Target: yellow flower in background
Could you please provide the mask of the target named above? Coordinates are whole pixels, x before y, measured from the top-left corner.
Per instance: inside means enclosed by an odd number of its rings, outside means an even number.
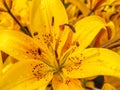
[[[29,24],[29,17],[30,11],[29,13],[31,6],[31,0],[19,0],[21,1],[17,0],[3,0],[1,1],[0,2],[0,29],[12,29],[10,30],[15,29],[19,29],[19,27],[17,23],[15,21],[10,15],[9,13],[12,12],[12,13],[17,20],[25,27]],[[7,4],[7,9],[6,7]],[[9,12],[8,10],[9,8]]]
[[[97,16],[90,16],[82,19],[75,24],[74,27],[68,23],[67,15],[63,6],[60,0],[34,0],[32,3],[32,10],[30,16],[30,21],[29,30],[32,35],[31,37],[19,31],[15,30],[0,30],[0,50],[4,52],[18,60],[19,61],[14,64],[7,70],[1,75],[0,82],[0,89],[3,90],[34,90],[36,89],[41,90],[45,90],[48,84],[51,83],[53,88],[53,90],[84,90],[79,79],[98,75],[108,75],[118,77],[120,77],[120,65],[119,67],[120,60],[120,56],[116,53],[107,49],[101,48],[87,48],[91,43],[96,36],[101,30],[101,29],[106,30],[107,25],[103,19]]]
[[[71,23],[75,23],[76,22],[82,18],[83,18],[89,15],[91,16],[93,15],[97,15],[103,18],[108,24],[107,30],[105,31],[101,31],[97,36],[94,42],[92,43],[94,43],[94,47],[100,47],[104,44],[110,41],[120,37],[120,33],[119,35],[120,29],[119,24],[120,8],[119,10],[120,5],[120,1],[118,0],[65,0],[65,5],[67,4],[66,10],[69,18],[69,22]],[[111,35],[111,33],[110,29],[114,30],[112,32],[114,31],[114,35]],[[115,49],[113,50],[119,52],[119,48]],[[119,47],[119,43],[114,46],[117,46],[118,45]]]
[[[103,90],[119,90],[120,89],[119,85],[120,79],[118,78],[113,77],[109,76],[106,76],[100,75],[96,77],[93,77],[87,78],[85,82],[86,82],[84,86],[87,88],[84,90],[95,90],[93,89],[97,90],[95,89],[100,90],[98,89]]]
[[[13,27],[13,20],[9,15],[8,13],[0,13],[0,30],[3,29],[13,29],[14,25]]]
[[[116,87],[116,90],[120,90],[120,83],[119,85],[120,79],[113,77],[109,76],[105,76],[105,81],[103,82],[111,84],[115,89]]]
[[[18,20],[21,21],[22,25],[27,26],[29,23],[29,18],[31,17],[29,17],[31,5],[31,1],[33,0],[13,0],[12,7],[12,9],[11,10]]]
[[[105,83],[103,86],[102,90],[119,90],[117,89],[110,84],[109,83]]]
[[[119,21],[120,23],[120,16],[119,18],[120,14],[120,1],[118,0],[108,0],[104,3],[103,3],[102,7],[96,10],[95,13],[96,14],[100,16],[106,20],[108,23],[108,21],[112,21],[114,23],[115,27],[115,35],[113,39],[120,38],[120,33],[119,35],[120,31],[120,26]],[[118,43],[114,43],[114,44],[110,46],[112,50],[116,51],[118,54],[120,52],[120,48],[119,45],[120,47],[120,42],[116,42]],[[99,42],[103,43],[102,40]]]

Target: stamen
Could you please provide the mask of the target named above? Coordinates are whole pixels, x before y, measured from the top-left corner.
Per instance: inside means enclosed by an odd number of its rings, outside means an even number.
[[[119,38],[112,40],[101,46],[101,48],[104,48],[116,42],[120,41],[120,38]]]
[[[41,51],[39,47],[38,50],[38,54],[41,55]]]
[[[26,34],[32,37],[31,33],[24,27],[21,25],[21,24],[12,13],[5,0],[4,1],[4,5],[7,10],[7,11],[10,15],[20,27],[21,31],[22,31]]]
[[[119,47],[120,47],[120,44],[118,44],[116,45],[110,46],[109,49],[113,49]]]
[[[55,49],[55,55],[57,59],[58,57],[58,55],[56,50]]]
[[[10,9],[11,9],[13,4],[13,0],[9,0],[10,4],[9,7],[10,5]]]
[[[109,18],[111,21],[112,17],[113,17],[119,13],[117,12],[113,13],[112,16],[111,14]]]
[[[33,34],[34,36],[38,35],[38,32],[34,32]]]
[[[87,4],[89,2],[86,0],[84,0],[84,3]]]
[[[76,32],[75,28],[71,25],[69,24],[63,24],[69,27],[74,33]]]
[[[103,0],[99,0],[93,8],[92,10],[92,0],[91,0],[91,4],[90,9],[91,7],[90,11],[87,16],[89,16],[94,12],[96,12],[94,11],[98,9],[97,8],[105,1]]]
[[[53,27],[54,23],[54,16],[52,16],[52,20],[51,24]]]
[[[75,33],[77,31],[75,29],[72,25],[68,24],[64,24],[59,26],[61,30],[64,30],[66,25],[67,26]]]
[[[79,9],[77,16],[78,17],[83,14]]]
[[[76,42],[76,46],[79,47],[79,42]]]

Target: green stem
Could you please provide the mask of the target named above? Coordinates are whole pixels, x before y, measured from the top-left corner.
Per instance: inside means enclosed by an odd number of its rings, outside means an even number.
[[[87,80],[84,78],[82,79],[80,80],[82,80],[82,84],[83,88],[86,88],[86,84]]]

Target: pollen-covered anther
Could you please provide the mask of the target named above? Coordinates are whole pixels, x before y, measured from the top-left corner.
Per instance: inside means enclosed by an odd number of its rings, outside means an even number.
[[[53,27],[54,23],[54,16],[52,16],[51,26],[52,25]]]
[[[73,26],[70,24],[64,24],[64,25],[69,27],[71,31],[72,30],[75,34],[76,31],[74,27],[75,26]]]
[[[41,55],[41,51],[39,47],[38,50],[38,54]]]
[[[76,42],[76,46],[79,47],[80,46],[79,42]]]
[[[38,32],[34,32],[33,34],[34,36],[38,35]]]

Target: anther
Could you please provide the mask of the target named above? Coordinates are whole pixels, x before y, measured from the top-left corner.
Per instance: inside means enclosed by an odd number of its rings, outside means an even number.
[[[75,34],[76,31],[74,27],[72,25],[68,24],[64,24],[59,26],[61,30],[64,30],[65,26],[68,26]]]
[[[79,46],[79,42],[76,42],[76,46]]]
[[[54,23],[54,16],[52,16],[52,20],[51,24],[53,27]]]
[[[33,36],[34,34],[34,36],[38,35],[38,32],[34,32]]]

